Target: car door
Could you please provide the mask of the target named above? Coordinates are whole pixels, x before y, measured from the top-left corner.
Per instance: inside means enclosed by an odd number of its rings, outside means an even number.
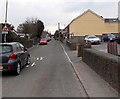
[[[21,48],[19,43],[17,43],[16,46],[16,52],[19,59],[21,63],[21,66],[24,66],[24,60],[25,62],[24,57],[24,52]]]
[[[20,43],[19,44],[21,49],[24,55],[23,54],[24,62],[24,66],[27,62],[28,56],[28,51],[24,49],[26,48]]]

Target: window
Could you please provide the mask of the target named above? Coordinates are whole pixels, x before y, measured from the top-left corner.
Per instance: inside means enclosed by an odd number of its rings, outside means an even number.
[[[1,49],[0,53],[7,53],[12,52],[12,46],[10,45],[0,45],[0,51]]]
[[[21,50],[24,51],[24,46],[23,45],[19,43]]]
[[[16,50],[18,51],[22,51],[22,49],[19,44],[16,44]]]

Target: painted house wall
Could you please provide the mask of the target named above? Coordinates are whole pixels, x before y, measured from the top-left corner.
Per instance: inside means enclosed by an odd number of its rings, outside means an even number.
[[[101,35],[107,33],[118,33],[118,23],[105,23],[103,18],[97,15],[91,11],[90,10],[88,11],[82,15],[72,21],[69,25],[69,33],[74,33],[74,36],[78,36],[93,35]]]
[[[105,29],[103,33],[109,34],[110,33],[118,33],[118,23],[105,23],[104,26]]]

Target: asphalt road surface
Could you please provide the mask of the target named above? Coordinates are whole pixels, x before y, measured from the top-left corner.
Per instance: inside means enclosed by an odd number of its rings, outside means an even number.
[[[30,52],[31,56],[31,64],[22,69],[21,73],[19,76],[15,76],[10,73],[7,74],[3,74],[2,85],[2,96],[5,97],[80,97],[85,96],[82,94],[84,94],[82,90],[81,85],[78,80],[70,63],[63,50],[63,49],[58,41],[53,40],[47,45],[39,45],[31,50]]]
[[[109,43],[105,42],[106,43],[102,42],[101,44],[97,45],[92,45],[93,48],[99,51],[101,51],[107,53],[109,53],[107,51],[107,47],[108,45],[107,44]],[[120,44],[117,44],[117,49],[119,56],[120,54]]]

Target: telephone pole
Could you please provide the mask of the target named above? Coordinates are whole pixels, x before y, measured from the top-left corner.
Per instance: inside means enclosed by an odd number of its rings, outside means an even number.
[[[58,30],[60,30],[60,23],[58,23]]]
[[[8,6],[8,0],[6,0],[6,7],[5,18],[5,23],[7,23],[7,18]]]
[[[5,18],[5,26],[7,23],[7,18],[8,6],[8,0],[6,0],[6,5]],[[4,34],[4,42],[6,42],[6,34]]]

